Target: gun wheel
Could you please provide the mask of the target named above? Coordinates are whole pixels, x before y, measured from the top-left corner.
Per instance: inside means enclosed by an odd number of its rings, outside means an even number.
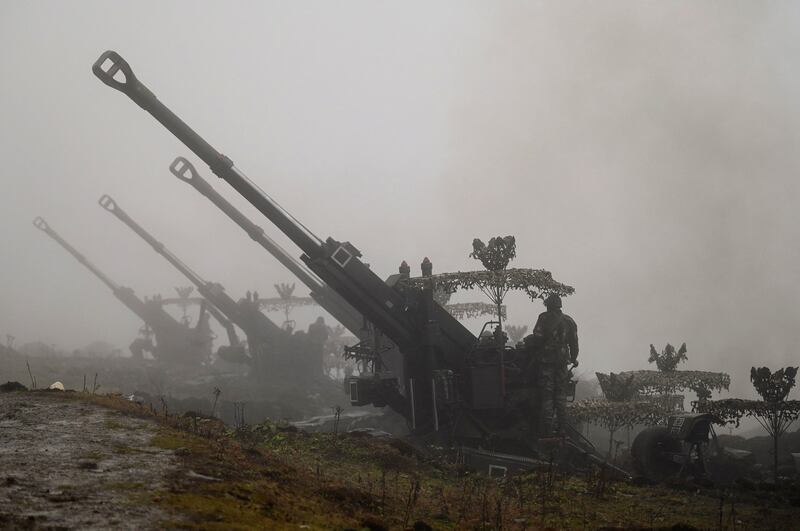
[[[680,454],[682,449],[680,441],[670,435],[666,427],[659,426],[647,428],[636,436],[632,445],[631,452],[633,458],[635,471],[640,475],[654,482],[660,482],[680,472],[680,464],[672,460],[672,455]]]

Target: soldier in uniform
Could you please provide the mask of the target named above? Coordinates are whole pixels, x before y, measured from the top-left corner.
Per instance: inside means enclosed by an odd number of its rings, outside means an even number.
[[[562,312],[562,301],[558,295],[550,295],[543,301],[547,310],[540,314],[531,335],[526,338],[526,343],[533,348],[540,364],[541,394],[541,435],[545,436],[561,433],[566,422],[566,389],[570,378],[568,365],[577,366],[578,346],[577,326],[574,320]]]

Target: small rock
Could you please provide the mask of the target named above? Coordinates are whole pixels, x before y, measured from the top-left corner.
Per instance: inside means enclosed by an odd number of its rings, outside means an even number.
[[[179,447],[174,450],[174,454],[178,456],[186,456],[190,454],[191,453],[189,449],[185,447]]]
[[[15,477],[11,476],[7,476],[5,480],[5,485],[8,486],[14,485],[18,483],[18,481]]]

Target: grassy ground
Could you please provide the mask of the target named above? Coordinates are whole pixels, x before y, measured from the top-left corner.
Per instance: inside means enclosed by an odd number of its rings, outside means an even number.
[[[741,490],[735,492],[689,486],[660,487],[610,481],[596,469],[580,475],[565,475],[553,469],[501,480],[468,473],[442,460],[421,457],[415,450],[399,440],[383,440],[355,434],[309,434],[285,425],[264,423],[232,432],[215,420],[187,417],[165,417],[118,398],[88,395],[88,400],[132,414],[156,417],[162,425],[152,444],[175,451],[181,461],[181,471],[173,475],[167,488],[153,493],[130,487],[131,496],[155,503],[176,515],[165,526],[199,529],[307,528],[312,529],[540,529],[657,528],[748,529],[793,529],[800,514],[800,491],[789,489],[778,491]]]

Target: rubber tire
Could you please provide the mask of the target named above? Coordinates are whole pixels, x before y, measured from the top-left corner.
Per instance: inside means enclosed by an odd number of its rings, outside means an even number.
[[[655,426],[647,428],[638,434],[634,440],[631,449],[635,471],[649,480],[655,482],[660,482],[680,472],[681,465],[672,461],[668,453],[680,453],[682,449],[680,441],[670,435],[668,429],[662,426]]]

